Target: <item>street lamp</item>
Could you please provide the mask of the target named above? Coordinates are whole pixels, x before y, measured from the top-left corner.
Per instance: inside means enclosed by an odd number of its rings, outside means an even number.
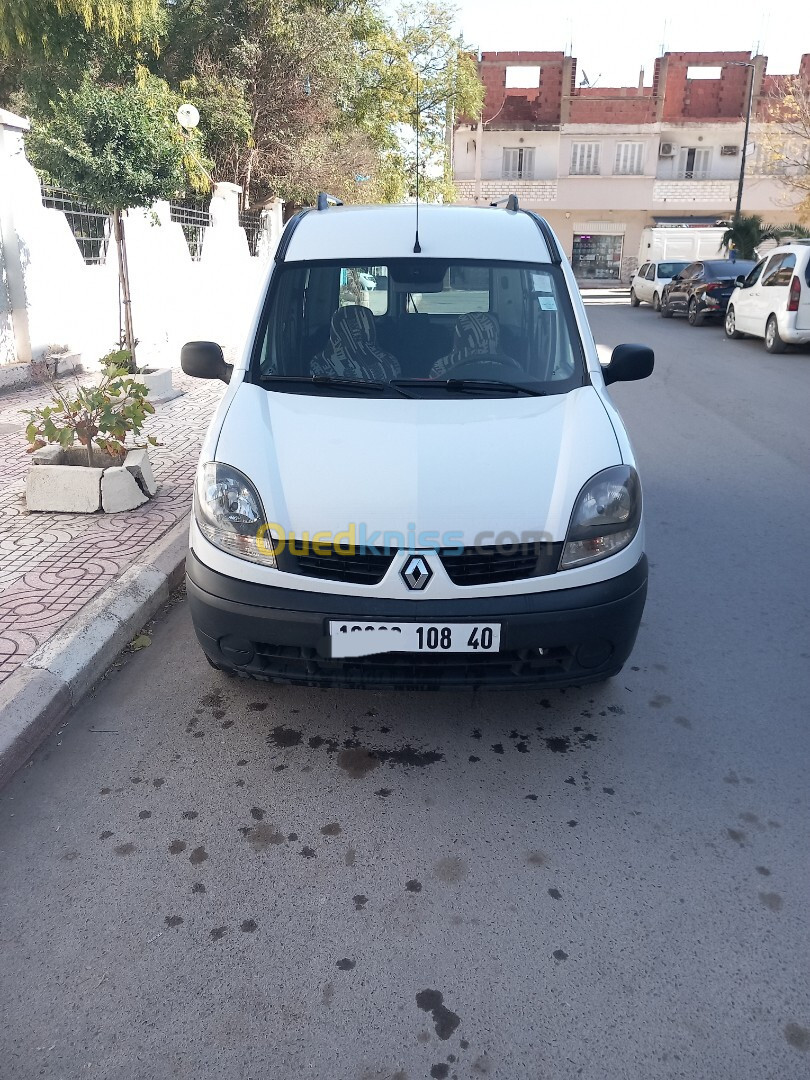
[[[736,207],[734,217],[735,226],[740,218],[744,182],[752,104],[755,73],[755,63],[750,62],[727,62],[726,66],[740,66],[751,69],[749,84],[743,143],[742,148],[740,172],[737,189]]]

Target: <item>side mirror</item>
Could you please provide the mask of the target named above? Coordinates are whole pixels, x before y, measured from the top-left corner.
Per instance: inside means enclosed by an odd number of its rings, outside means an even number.
[[[622,381],[634,381],[646,378],[652,374],[654,367],[654,351],[648,347],[637,344],[623,344],[617,346],[612,353],[610,363],[603,368],[603,376],[606,385]]]
[[[740,275],[735,278],[735,286],[740,287],[744,287],[746,280],[745,276]]]
[[[181,351],[181,367],[183,372],[193,377],[205,379],[219,379],[229,384],[233,369],[233,365],[226,363],[221,347],[217,342],[207,341],[193,341],[185,344]]]

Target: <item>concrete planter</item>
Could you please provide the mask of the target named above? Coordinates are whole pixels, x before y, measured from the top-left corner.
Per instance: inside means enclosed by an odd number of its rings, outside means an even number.
[[[133,450],[111,464],[109,456],[96,453],[92,467],[87,464],[86,452],[75,448],[65,452],[58,446],[47,446],[34,453],[32,467],[26,476],[26,502],[29,511],[77,513],[92,513],[100,511],[114,513],[135,508],[143,504],[157,492],[147,449]]]
[[[181,394],[180,389],[174,389],[172,379],[173,368],[169,367],[150,369],[138,373],[137,377],[138,381],[146,385],[149,393],[149,400],[152,404],[161,403],[173,399]]]

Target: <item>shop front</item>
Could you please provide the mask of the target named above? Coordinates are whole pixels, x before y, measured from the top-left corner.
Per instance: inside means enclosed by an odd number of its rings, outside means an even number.
[[[575,229],[573,237],[572,256],[572,266],[576,277],[583,279],[620,280],[624,233],[608,233],[581,231]]]

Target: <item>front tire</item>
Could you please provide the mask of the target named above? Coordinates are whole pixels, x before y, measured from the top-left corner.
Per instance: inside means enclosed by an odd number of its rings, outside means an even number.
[[[655,291],[653,298],[652,307],[655,312],[660,312],[661,308],[661,299],[659,293]]]
[[[737,340],[742,339],[745,335],[736,329],[736,322],[735,313],[733,307],[728,307],[724,322],[724,327],[727,338]]]
[[[687,316],[690,326],[699,327],[703,325],[704,321],[704,316],[698,309],[696,298],[692,297],[689,302]]]
[[[661,318],[668,319],[673,317],[673,313],[669,306],[668,299],[663,299],[660,306],[659,311]]]
[[[780,338],[776,316],[772,314],[767,321],[765,333],[765,347],[768,352],[774,354],[784,353],[787,347],[787,343]]]
[[[641,304],[635,293],[631,287],[630,292],[630,303],[633,308],[637,307]]]

